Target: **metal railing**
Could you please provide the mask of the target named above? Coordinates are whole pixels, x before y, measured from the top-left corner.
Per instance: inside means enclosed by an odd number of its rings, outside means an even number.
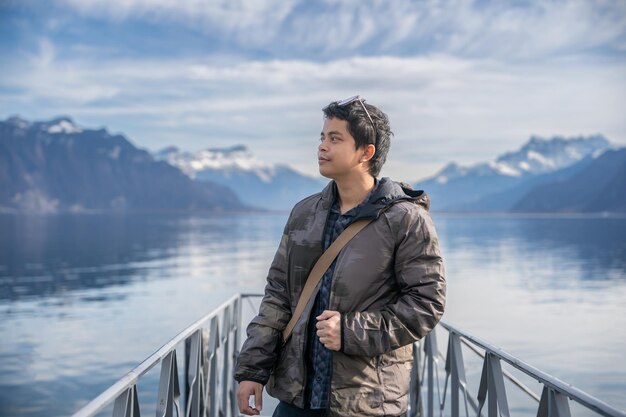
[[[436,333],[432,332],[422,340],[414,344],[414,364],[411,383],[409,417],[422,416],[435,417],[435,406],[438,416],[443,416],[446,410],[447,390],[450,386],[450,408],[445,415],[459,417],[461,407],[460,396],[462,396],[465,416],[470,417],[469,406],[480,417],[487,402],[487,417],[510,417],[510,413],[505,386],[505,377],[519,389],[538,403],[536,417],[571,417],[569,400],[575,401],[594,413],[607,417],[626,417],[626,413],[601,401],[582,391],[526,363],[504,351],[458,329],[441,320],[439,326],[448,331],[448,341],[447,352],[445,357],[438,351]],[[470,393],[466,377],[465,366],[461,344],[467,347],[483,359],[482,368],[476,399]],[[542,392],[540,397],[509,372],[501,368],[502,361],[542,384]],[[438,369],[443,361],[446,376],[443,386],[443,396],[440,395],[441,386]],[[439,395],[435,400],[435,389]]]
[[[448,331],[448,345],[445,357],[438,351],[436,331],[431,332],[427,337],[413,345],[414,361],[411,380],[408,417],[430,417],[443,416],[459,417],[462,406],[466,417],[470,417],[470,406],[475,416],[481,417],[486,403],[488,417],[510,417],[510,413],[505,386],[505,378],[537,403],[537,417],[571,417],[570,400],[575,401],[591,411],[605,417],[626,417],[625,413],[527,364],[507,353],[442,321],[438,327]],[[161,367],[156,408],[156,416],[216,417],[239,416],[236,398],[236,383],[233,378],[234,364],[240,344],[242,313],[242,300],[262,297],[258,294],[236,294],[216,309],[181,332],[169,342],[76,413],[74,417],[94,416],[113,403],[112,416],[117,417],[140,417],[137,381],[160,362]],[[471,395],[468,385],[462,344],[482,358],[482,371],[476,397]],[[542,384],[542,395],[538,396],[509,372],[501,368],[502,361]],[[184,373],[185,394],[183,411],[180,407],[180,388],[177,349],[184,345],[185,350]],[[439,369],[445,370],[445,380],[442,385],[439,375]]]
[[[182,416],[200,416],[217,417],[238,415],[235,386],[232,376],[234,363],[239,347],[242,298],[259,296],[251,294],[236,294],[212,312],[203,317],[188,327],[97,397],[72,416],[77,417],[94,416],[114,401],[113,417],[139,417],[140,413],[137,381],[156,365],[161,364],[161,368],[156,408],[156,415],[165,417]],[[183,342],[185,346],[185,410],[180,409],[180,391],[177,349]],[[219,322],[220,316],[222,320],[221,328]]]

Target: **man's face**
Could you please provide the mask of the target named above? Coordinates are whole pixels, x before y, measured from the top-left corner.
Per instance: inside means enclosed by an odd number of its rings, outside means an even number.
[[[318,162],[320,174],[325,177],[337,180],[348,177],[354,174],[363,172],[367,168],[361,161],[364,155],[364,150],[356,149],[356,145],[355,140],[348,130],[348,126],[347,121],[334,118],[326,118],[323,127],[320,137],[320,144],[318,148]]]

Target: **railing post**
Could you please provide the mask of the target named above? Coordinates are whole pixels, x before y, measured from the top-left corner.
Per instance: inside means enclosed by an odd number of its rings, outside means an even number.
[[[113,417],[140,417],[140,413],[137,392],[136,385],[133,385],[120,394],[115,400],[113,413]]]
[[[208,349],[209,375],[209,379],[207,385],[207,398],[206,403],[208,407],[208,415],[211,417],[218,417],[217,400],[217,367],[218,363],[217,358],[217,353],[220,341],[219,338],[219,326],[217,317],[213,317],[210,323],[209,344]]]
[[[204,350],[204,339],[203,334],[206,332],[202,329],[198,329],[194,334],[185,341],[186,355],[186,399],[185,403],[186,409],[185,417],[199,417],[204,416],[205,407],[204,396],[205,386],[206,380],[204,372],[204,365],[205,359]]]
[[[232,363],[235,365],[239,354],[240,329],[242,324],[242,299],[240,297],[235,300],[233,308],[233,317],[232,321],[233,331],[233,346]],[[237,396],[237,384],[232,373],[229,377],[229,385],[231,388],[230,402],[231,400],[231,416],[238,416],[238,408],[236,394]]]
[[[433,329],[425,338],[425,346],[424,344],[426,362],[428,371],[428,381],[428,417],[434,417],[434,394],[435,372],[435,364],[437,352],[437,342],[435,333]]]
[[[223,348],[223,357],[221,386],[222,390],[220,410],[220,415],[225,416],[228,411],[228,405],[230,390],[230,386],[232,388],[230,347],[231,323],[231,315],[232,305],[230,305],[224,309],[221,344],[222,343]]]
[[[162,361],[161,373],[159,387],[159,394],[157,400],[157,406],[156,417],[167,417],[180,416],[180,408],[179,404],[180,390],[176,352],[174,348]]]
[[[537,417],[571,417],[571,414],[567,397],[564,395],[544,385],[537,415]]]
[[[480,416],[486,398],[488,395],[488,417],[498,417],[498,410],[501,417],[510,417],[504,382],[503,375],[499,358],[491,353],[487,352],[484,360],[481,379],[479,388],[478,397],[479,403],[478,416]]]
[[[453,331],[449,331],[448,348],[446,356],[446,363],[445,367],[446,373],[450,376],[451,398],[451,417],[459,417],[459,392],[462,386],[464,388],[463,392],[465,401],[465,406],[466,416],[469,415],[467,404],[467,400],[466,385],[467,387],[463,358],[460,341],[460,336]]]
[[[410,376],[409,403],[409,417],[415,417],[423,414],[421,398],[421,385],[420,372],[421,356],[420,351],[421,346],[419,342],[415,342],[413,345],[413,364]]]

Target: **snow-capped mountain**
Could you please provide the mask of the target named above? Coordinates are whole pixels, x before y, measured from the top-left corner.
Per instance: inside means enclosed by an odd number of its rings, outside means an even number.
[[[164,160],[172,165],[177,167],[191,178],[196,179],[199,173],[208,170],[219,170],[224,172],[227,177],[230,174],[234,175],[241,172],[248,172],[258,177],[261,181],[269,183],[276,174],[276,166],[261,161],[254,155],[244,145],[238,145],[230,148],[210,148],[193,153],[180,151],[177,147],[168,147],[156,153],[155,157],[160,160]]]
[[[557,171],[524,193],[517,189],[517,202],[512,206],[511,211],[522,212],[626,212],[626,148],[608,149],[601,154],[588,157],[564,170]],[[569,170],[568,175],[553,175]]]
[[[0,211],[52,213],[56,212],[151,210],[218,210],[245,209],[241,203],[232,192],[225,187],[210,183],[201,184],[191,180],[179,170],[161,161],[155,161],[149,153],[137,148],[121,135],[108,133],[105,129],[91,129],[80,127],[67,116],[43,122],[30,122],[15,116],[0,122]]]
[[[68,117],[60,117],[53,120],[49,122],[44,122],[40,124],[40,129],[45,131],[51,134],[58,134],[62,133],[67,134],[74,134],[83,132],[83,129],[74,123],[72,119]]]
[[[566,169],[588,158],[597,157],[610,147],[609,142],[602,135],[591,135],[593,136],[565,138],[559,136],[548,139],[534,136],[517,151],[505,153],[495,160],[466,167],[451,162],[434,176],[417,183],[416,187],[426,190],[431,195],[433,208],[441,210],[509,210],[509,202],[504,203],[504,199],[491,199],[489,204],[485,203],[490,195],[495,195],[517,187],[533,178]]]
[[[321,190],[326,181],[310,177],[300,173],[286,165],[268,163],[260,160],[246,147],[242,145],[226,148],[211,148],[194,152],[188,152],[182,151],[176,147],[168,147],[153,154],[156,159],[165,161],[179,169],[191,178],[200,181],[210,181],[231,188],[245,204],[268,209],[290,209],[296,202],[305,197]]]
[[[607,149],[610,145],[606,138],[601,135],[592,135],[594,136],[566,138],[557,136],[550,139],[546,139],[534,136],[518,151],[502,155],[495,161],[495,166],[503,175],[521,176],[531,174],[540,174],[555,171],[569,166],[592,154],[597,154]]]
[[[559,136],[547,139],[536,136],[532,136],[526,144],[516,151],[503,154],[494,161],[480,163],[470,167],[462,167],[453,162],[445,166],[441,171],[428,181],[433,180],[440,184],[444,184],[452,180],[469,176],[482,176],[499,175],[511,177],[520,177],[545,173],[561,169],[576,163],[589,155],[603,151],[611,145],[601,134],[587,137],[564,138]]]
[[[69,116],[60,116],[49,121],[39,122],[30,122],[17,116],[13,116],[8,118],[4,123],[17,129],[17,131],[15,132],[24,134],[26,131],[34,129],[40,132],[43,132],[51,134],[74,134],[83,132],[83,128],[79,127]]]

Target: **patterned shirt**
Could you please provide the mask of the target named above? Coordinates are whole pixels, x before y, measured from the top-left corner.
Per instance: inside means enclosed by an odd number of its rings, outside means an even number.
[[[336,258],[324,275],[312,309],[308,324],[307,353],[307,367],[306,396],[309,400],[308,404],[311,409],[323,409],[328,408],[332,366],[332,352],[321,343],[316,333],[317,316],[329,308],[332,277],[335,268]],[[324,250],[326,250],[343,231],[348,226],[354,221],[362,207],[367,203],[377,187],[377,180],[374,188],[363,201],[363,202],[345,213],[341,214],[339,200],[335,193],[335,200],[330,210],[325,227],[324,236]]]

